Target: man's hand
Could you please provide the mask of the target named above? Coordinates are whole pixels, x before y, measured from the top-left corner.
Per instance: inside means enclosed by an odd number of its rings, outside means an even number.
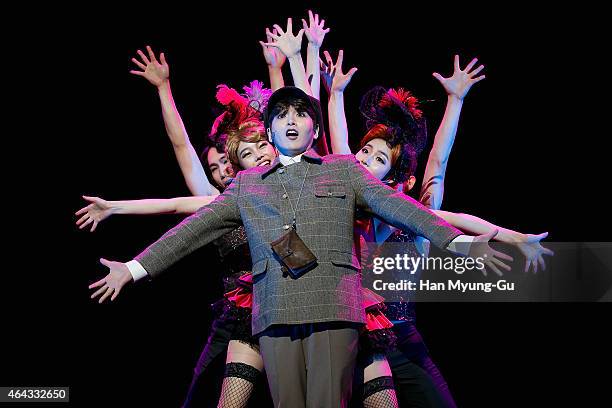
[[[304,29],[301,29],[296,36],[293,35],[292,28],[292,19],[288,17],[286,32],[282,30],[280,26],[276,24],[273,26],[277,34],[273,33],[269,33],[271,39],[274,40],[262,44],[262,45],[274,47],[278,48],[287,58],[291,58],[300,55],[302,39],[304,33]]]
[[[324,51],[324,55],[327,61],[327,65],[321,61],[321,70],[325,87],[329,94],[336,92],[343,92],[346,87],[349,83],[352,77],[357,70],[356,66],[352,68],[345,74],[342,72],[343,54],[343,50],[340,49],[336,63],[334,65],[331,56],[328,51]]]
[[[97,197],[81,196],[87,201],[92,203],[84,207],[75,213],[76,216],[83,215],[80,219],[76,221],[76,225],[78,225],[80,229],[84,229],[87,225],[92,224],[90,232],[94,232],[98,224],[98,223],[112,215],[114,209],[109,202],[101,198]]]
[[[320,48],[323,42],[325,35],[331,30],[328,28],[324,28],[325,21],[323,18],[319,23],[319,18],[318,14],[314,14],[311,10],[308,11],[309,17],[309,23],[306,22],[306,20],[302,19],[303,24],[303,28],[310,45]]]
[[[538,235],[530,234],[525,234],[524,239],[516,244],[521,252],[522,252],[526,259],[524,272],[528,272],[533,265],[534,274],[538,272],[538,265],[541,266],[542,270],[546,270],[546,265],[542,255],[554,256],[554,252],[551,250],[543,247],[540,242],[548,236],[547,232]]]
[[[468,64],[464,70],[460,69],[459,56],[455,54],[454,65],[454,71],[452,76],[447,78],[442,77],[439,73],[435,72],[432,74],[443,86],[449,96],[453,96],[461,100],[465,97],[472,85],[486,78],[485,75],[483,75],[476,77],[477,74],[484,69],[484,65],[481,65],[472,71],[471,70],[478,61],[476,57]]]
[[[111,261],[101,258],[100,262],[104,265],[109,268],[109,272],[107,276],[100,280],[88,286],[91,289],[100,288],[91,295],[91,300],[101,295],[98,302],[103,303],[105,299],[111,296],[111,301],[113,301],[118,295],[121,290],[127,283],[132,281],[132,276],[128,268],[125,263]]]
[[[147,79],[150,83],[159,88],[169,80],[169,67],[166,61],[164,53],[159,54],[161,63],[158,61],[150,46],[147,46],[148,58],[140,49],[137,52],[142,61],[132,57],[132,61],[143,71],[131,70],[130,73],[135,75],[142,76]]]
[[[512,262],[513,258],[506,254],[491,248],[487,243],[496,236],[499,230],[494,230],[486,234],[480,235],[475,237],[470,246],[468,256],[474,259],[482,257],[484,265],[495,272],[498,276],[502,276],[504,274],[497,268],[499,267],[509,272],[512,268],[501,260],[504,260]],[[487,276],[486,268],[478,269],[484,274],[482,275]]]

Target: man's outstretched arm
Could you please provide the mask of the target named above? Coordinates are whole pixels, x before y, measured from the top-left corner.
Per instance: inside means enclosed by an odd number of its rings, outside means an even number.
[[[158,240],[147,248],[132,261],[125,263],[101,260],[101,263],[109,268],[108,276],[90,285],[90,289],[97,289],[92,298],[102,295],[99,300],[100,304],[110,296],[113,301],[123,286],[132,281],[136,281],[146,277],[154,278],[177,261],[201,247],[242,225],[237,200],[239,191],[240,173],[231,185],[209,205],[201,208],[194,214],[184,220],[178,225],[166,233]]]
[[[379,217],[384,221],[400,229],[413,231],[418,235],[426,238],[439,248],[446,249],[451,241],[462,235],[461,231],[453,227],[441,218],[437,216],[420,203],[404,194],[384,185],[354,159],[348,167],[350,182],[355,192],[357,206],[366,209],[374,215]]]

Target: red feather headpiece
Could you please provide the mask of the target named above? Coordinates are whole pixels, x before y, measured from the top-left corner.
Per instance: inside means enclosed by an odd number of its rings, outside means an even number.
[[[248,100],[244,97],[240,95],[237,91],[231,88],[224,84],[219,84],[217,88],[216,98],[219,103],[225,106],[235,103],[239,108],[243,108],[248,105]]]
[[[218,136],[227,132],[229,128],[237,127],[242,123],[248,120],[258,119],[259,113],[249,105],[249,101],[235,90],[224,84],[219,84],[217,88],[216,98],[219,103],[224,106],[225,111],[215,119],[211,131],[211,135]]]
[[[405,90],[402,88],[398,88],[397,90],[393,89],[389,89],[383,96],[380,102],[380,106],[383,108],[391,106],[394,102],[394,101],[404,105],[409,111],[411,113],[415,120],[419,120],[422,116],[422,111],[418,109],[419,103],[418,99],[412,95],[409,91]]]

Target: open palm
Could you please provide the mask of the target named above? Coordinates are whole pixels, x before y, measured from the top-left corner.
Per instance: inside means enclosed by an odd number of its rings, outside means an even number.
[[[499,276],[503,275],[499,268],[501,268],[509,272],[512,268],[503,261],[513,262],[513,258],[511,256],[496,250],[490,247],[489,242],[498,234],[498,230],[493,230],[491,232],[474,237],[472,244],[470,246],[469,257],[476,259],[481,258],[485,268],[479,269],[484,276],[487,276],[486,267]]]
[[[91,296],[91,299],[94,299],[100,295],[98,302],[103,303],[110,295],[110,300],[113,301],[119,294],[122,288],[133,280],[132,276],[126,264],[108,260],[101,258],[100,262],[109,269],[109,273],[103,278],[93,284],[89,285],[89,289],[97,289]]]
[[[98,224],[98,223],[112,215],[113,211],[112,206],[104,199],[97,197],[82,196],[84,199],[90,203],[90,204],[76,212],[75,215],[77,216],[81,215],[81,217],[76,223],[79,227],[79,229],[83,229],[89,225],[92,224],[90,231],[94,232]]]
[[[304,31],[309,42],[311,44],[319,48],[322,45],[325,35],[329,32],[330,28],[324,28],[325,20],[323,19],[319,21],[319,14],[314,14],[310,9],[308,12],[309,16],[309,20],[308,24],[303,18],[302,20]]]
[[[333,63],[332,58],[328,51],[324,51],[324,55],[328,64],[324,64],[321,60],[321,71],[324,84],[328,92],[343,92],[346,87],[357,70],[356,66],[352,68],[346,73],[343,73],[342,65],[343,63],[343,50],[340,50],[337,59],[336,64]]]
[[[448,95],[452,95],[461,100],[465,97],[472,86],[476,83],[486,78],[485,75],[478,76],[476,75],[484,69],[484,65],[481,65],[475,69],[473,69],[478,60],[475,58],[467,65],[465,69],[461,69],[458,55],[455,55],[454,64],[454,71],[452,76],[447,78],[443,77],[438,73],[433,73],[433,75],[442,85],[445,89]]]
[[[521,252],[525,256],[526,260],[524,272],[528,272],[531,268],[536,274],[539,268],[545,271],[546,266],[543,255],[547,255],[551,256],[555,254],[553,251],[542,246],[540,241],[547,237],[548,233],[547,232],[537,235],[527,234],[524,242],[518,243],[518,247]]]
[[[288,58],[299,55],[301,49],[301,45],[304,32],[304,29],[299,30],[297,35],[293,35],[292,20],[290,17],[287,22],[286,32],[279,25],[275,24],[274,26],[276,34],[268,32],[272,41],[262,44],[267,46],[276,47]]]
[[[263,54],[267,65],[273,68],[281,68],[286,60],[286,56],[278,48],[271,46],[267,46],[265,42],[260,41],[260,45],[262,46]],[[270,31],[269,28],[266,28],[266,39],[267,43],[273,42],[272,35],[278,35],[277,29]]]
[[[169,77],[169,67],[166,61],[164,53],[160,53],[160,61],[157,60],[155,55],[150,46],[147,46],[148,57],[140,50],[136,51],[141,58],[140,62],[137,58],[132,58],[132,62],[138,66],[143,71],[131,70],[130,73],[146,78],[149,82],[157,87],[161,86]]]

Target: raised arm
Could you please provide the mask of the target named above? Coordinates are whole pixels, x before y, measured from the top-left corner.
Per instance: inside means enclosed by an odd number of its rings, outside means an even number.
[[[522,233],[498,226],[485,220],[470,214],[456,213],[446,211],[436,210],[433,212],[455,227],[469,234],[483,234],[495,230],[499,231],[495,239],[501,242],[516,244],[520,251],[526,257],[525,272],[532,268],[534,272],[538,272],[538,265],[545,271],[546,267],[543,255],[554,255],[553,251],[542,246],[540,242],[548,236],[547,232],[538,235]]]
[[[76,216],[82,216],[75,222],[79,229],[83,229],[91,224],[91,232],[95,231],[99,223],[110,216],[114,214],[149,215],[168,214],[194,214],[199,208],[212,202],[216,196],[199,196],[181,197],[166,199],[152,199],[108,201],[98,197],[83,196],[84,199],[90,203],[75,213]]]
[[[309,19],[308,23],[302,18],[303,28],[308,40],[307,53],[306,75],[312,91],[312,96],[320,100],[320,74],[319,51],[324,39],[325,35],[329,32],[330,28],[324,29],[325,20],[323,19],[319,22],[319,16],[310,10],[308,11]]]
[[[268,32],[272,41],[263,44],[267,46],[277,47],[289,60],[290,68],[295,86],[301,89],[307,94],[312,96],[312,91],[306,77],[304,65],[301,54],[301,46],[304,29],[301,29],[296,36],[293,35],[292,28],[292,19],[288,17],[286,32],[277,24],[273,25],[277,34]]]
[[[131,60],[143,71],[133,70],[129,72],[145,78],[157,88],[161,104],[163,118],[166,130],[174,149],[175,154],[188,188],[193,195],[218,195],[219,191],[209,182],[198,156],[190,141],[179,113],[175,105],[172,95],[169,78],[169,68],[164,53],[160,53],[160,63],[157,59],[151,48],[147,45],[148,58],[142,51],[138,50],[141,61],[135,58]]]
[[[332,152],[335,154],[351,154],[348,139],[348,130],[344,107],[344,90],[357,70],[354,66],[345,75],[342,70],[343,56],[343,50],[340,50],[338,56],[336,64],[333,64],[330,54],[325,50],[324,55],[328,64],[324,68],[324,76],[326,81],[330,80],[329,92],[330,96],[328,104],[329,127]]]
[[[433,144],[426,166],[421,189],[421,202],[433,209],[440,209],[443,198],[445,173],[448,161],[452,148],[458,125],[464,97],[466,96],[472,85],[484,79],[485,75],[475,76],[485,67],[481,65],[472,71],[478,59],[474,58],[463,71],[460,67],[459,56],[455,55],[453,76],[446,78],[437,73],[432,74],[442,85],[447,93],[447,103],[443,119],[436,133]]]
[[[262,41],[259,42],[262,47],[264,58],[268,67],[271,89],[273,92],[283,87],[284,87],[284,81],[282,73],[282,67],[286,60],[286,56],[277,48],[272,46],[268,46]],[[271,36],[273,34],[278,34],[276,29],[272,32],[266,27],[266,39],[267,43],[271,43],[273,40]]]

